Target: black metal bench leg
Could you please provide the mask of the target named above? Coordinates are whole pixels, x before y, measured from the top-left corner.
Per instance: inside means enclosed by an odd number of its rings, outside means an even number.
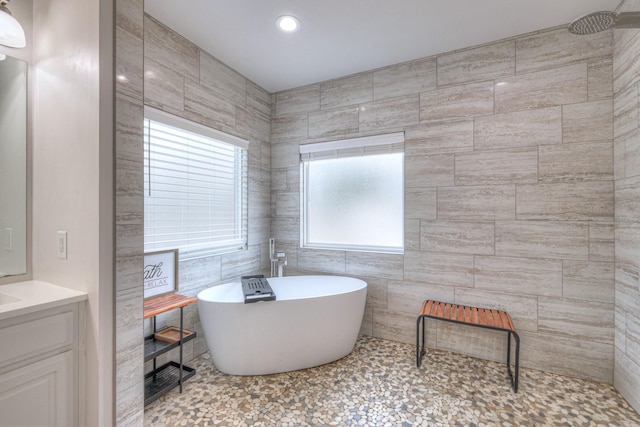
[[[416,363],[417,367],[420,367],[422,358],[426,352],[425,349],[425,316],[419,316],[417,320],[416,329]]]
[[[508,373],[512,388],[516,393],[518,388],[519,364],[519,336],[514,331],[509,331],[507,334],[508,339],[507,342],[507,363]],[[514,371],[512,374],[510,358],[511,352],[511,334],[513,334],[516,346],[515,353],[515,362]]]
[[[519,337],[517,333],[513,332],[514,338],[516,342],[515,359],[515,375],[514,388],[514,392],[518,392],[519,367],[519,352],[520,342]]]
[[[416,324],[416,363],[417,367],[420,367],[421,363],[421,357],[420,336],[420,329],[422,317],[418,316]]]

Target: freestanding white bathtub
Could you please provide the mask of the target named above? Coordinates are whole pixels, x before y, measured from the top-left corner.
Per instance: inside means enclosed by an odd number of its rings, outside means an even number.
[[[329,276],[293,276],[267,279],[278,300],[245,304],[240,281],[212,287],[198,293],[198,310],[206,341],[216,367],[223,373],[235,375],[263,375],[302,369],[329,363],[348,355],[353,349],[360,330],[365,304],[367,283],[356,278]]]

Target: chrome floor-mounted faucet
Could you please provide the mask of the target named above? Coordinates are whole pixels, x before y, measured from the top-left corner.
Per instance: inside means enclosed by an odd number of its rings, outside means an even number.
[[[284,268],[287,264],[287,260],[285,252],[276,252],[275,247],[275,239],[270,237],[269,242],[269,248],[271,267],[271,277],[283,277],[284,272]]]

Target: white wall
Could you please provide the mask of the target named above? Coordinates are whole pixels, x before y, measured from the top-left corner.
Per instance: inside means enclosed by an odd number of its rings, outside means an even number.
[[[33,70],[35,82],[33,124],[33,277],[89,293],[86,332],[86,425],[112,425],[112,352],[113,238],[112,109],[113,89],[111,85],[113,23],[110,11],[114,4],[109,0],[35,0],[34,5]],[[68,232],[68,259],[58,259],[56,247],[56,234],[60,229]]]

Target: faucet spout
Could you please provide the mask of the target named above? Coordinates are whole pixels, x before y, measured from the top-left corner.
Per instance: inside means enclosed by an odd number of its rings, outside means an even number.
[[[287,260],[286,255],[284,252],[279,252],[276,254],[277,272],[278,277],[283,277],[284,272],[284,268],[287,264]]]

